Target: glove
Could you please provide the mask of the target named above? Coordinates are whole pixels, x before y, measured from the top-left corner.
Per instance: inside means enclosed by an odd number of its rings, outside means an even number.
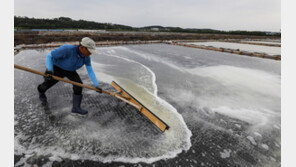
[[[98,93],[102,93],[102,89],[98,86],[96,87],[94,88],[96,88]]]
[[[47,76],[44,77],[45,81],[51,81],[55,79],[52,78],[53,72],[54,71],[50,71],[46,70],[45,73]]]

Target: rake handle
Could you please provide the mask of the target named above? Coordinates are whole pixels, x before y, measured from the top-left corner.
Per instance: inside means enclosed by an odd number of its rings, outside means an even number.
[[[98,91],[100,91],[94,87],[93,87],[86,85],[76,82],[66,79],[52,75],[52,78],[56,80],[62,81],[67,83],[71,83],[70,84],[82,87],[93,90]],[[15,68],[29,72],[43,76],[47,76],[48,75],[44,73],[39,71],[35,70],[29,68],[14,64],[14,68]],[[109,95],[113,95],[112,93],[104,90],[102,90],[102,93],[109,94]]]
[[[66,79],[52,75],[52,77],[53,79],[68,83],[74,85],[82,87],[96,91],[100,91],[94,87],[93,87],[76,82]],[[104,93],[115,97],[133,106],[139,110],[141,110],[142,107],[129,101],[123,97],[117,94],[117,92],[111,92],[103,90],[102,89],[102,93]],[[25,67],[18,65],[14,64],[14,68],[29,72],[43,76],[47,76],[48,75],[44,73],[36,70]]]

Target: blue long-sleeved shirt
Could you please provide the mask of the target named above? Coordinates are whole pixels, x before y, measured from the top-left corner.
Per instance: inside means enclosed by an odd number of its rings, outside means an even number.
[[[99,86],[95,73],[94,73],[91,65],[91,61],[90,57],[87,57],[83,56],[81,52],[79,51],[78,46],[72,45],[62,45],[54,50],[47,54],[46,59],[46,66],[49,71],[53,71],[53,65],[55,65],[65,70],[70,71],[74,71],[80,68],[85,64],[88,72],[88,74],[93,83],[94,83],[95,87]]]

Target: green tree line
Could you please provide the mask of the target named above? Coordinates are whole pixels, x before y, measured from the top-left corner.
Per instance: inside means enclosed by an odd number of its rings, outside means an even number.
[[[106,29],[110,30],[114,29],[119,30],[132,30],[133,28],[129,26],[115,24],[105,23],[98,23],[93,21],[77,20],[72,20],[71,18],[65,17],[61,17],[52,19],[34,18],[22,17],[14,16],[14,27],[16,28],[29,29],[92,29]]]
[[[266,36],[264,35],[280,36],[280,33],[276,33],[270,34],[266,32],[260,31],[223,31],[210,29],[206,29],[188,28],[184,29],[179,27],[172,27],[152,26],[142,27],[138,28],[124,25],[107,23],[100,23],[92,21],[80,20],[74,20],[70,18],[66,17],[62,17],[50,19],[38,18],[31,18],[18,16],[14,16],[14,27],[22,29],[87,29],[96,30],[101,29],[108,30],[131,31],[155,31],[155,27],[157,31],[166,32],[173,32],[194,33],[198,33],[221,34],[230,34],[241,35],[245,35]]]

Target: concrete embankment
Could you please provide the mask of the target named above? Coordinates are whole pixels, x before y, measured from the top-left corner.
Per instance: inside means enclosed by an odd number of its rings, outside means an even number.
[[[232,42],[245,44],[260,45],[280,47],[281,46],[278,44],[249,43],[242,40],[277,40],[281,37],[267,36],[258,36],[236,35],[214,34],[181,33],[155,32],[106,32],[102,33],[92,32],[62,32],[40,31],[41,32],[35,31],[37,32],[15,32],[14,37],[15,37],[14,42],[15,47],[14,50],[14,54],[17,54],[20,50],[25,49],[43,48],[54,47],[58,47],[64,44],[73,44],[78,45],[80,40],[84,37],[88,36],[95,40],[97,46],[113,46],[117,45],[140,44],[144,44],[163,43],[188,47],[232,53],[242,55],[258,57],[279,60],[281,60],[281,55],[269,55],[265,53],[250,52],[231,49],[223,48],[219,48],[204,46],[200,46],[189,44],[184,43],[186,42],[201,41],[209,41]]]
[[[237,39],[267,39],[265,38],[274,39],[279,39],[279,37],[273,36],[259,36],[239,35],[217,34],[182,33],[166,32],[125,32],[121,31],[113,32],[105,32],[101,33],[95,32],[65,31],[60,32],[48,31],[36,31],[32,32],[14,32],[14,45],[27,44],[39,44],[55,42],[67,42],[80,41],[83,37],[88,36],[97,41],[140,41],[163,40],[214,40]]]

